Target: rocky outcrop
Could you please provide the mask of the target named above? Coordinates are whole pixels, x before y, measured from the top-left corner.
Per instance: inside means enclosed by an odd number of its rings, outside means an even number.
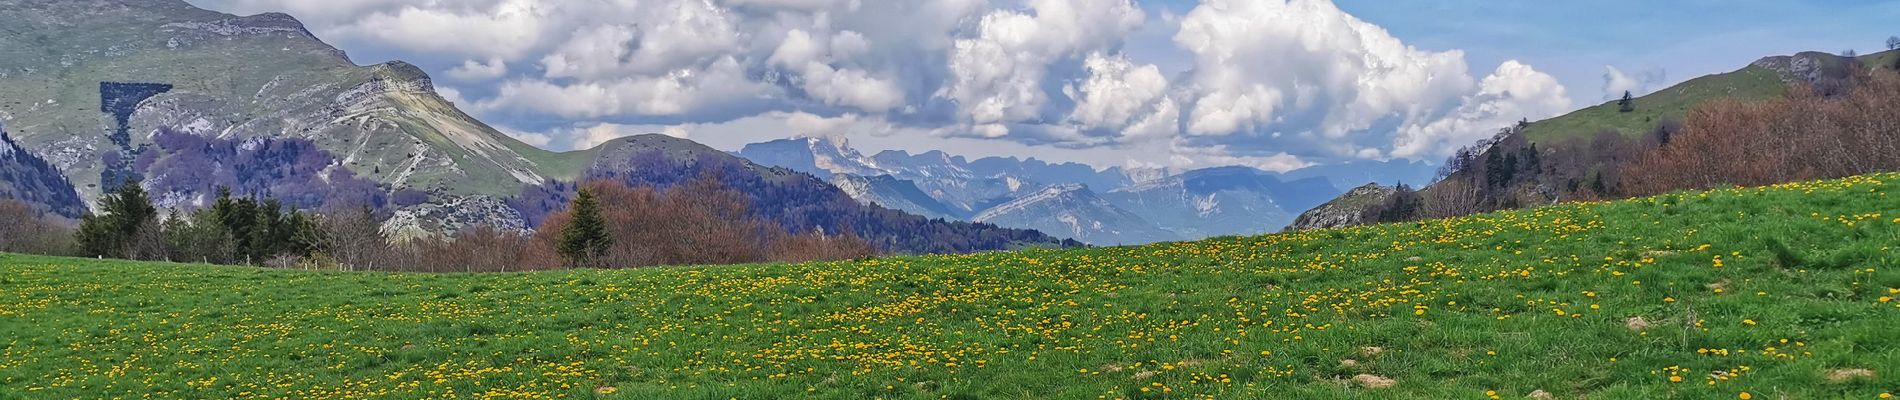
[[[1851,58],[1841,55],[1818,52],[1802,52],[1792,55],[1766,57],[1753,62],[1751,66],[1775,72],[1784,82],[1792,84],[1805,84],[1814,83],[1829,79],[1840,79],[1850,72],[1854,62],[1877,58],[1879,54],[1873,54]],[[1874,67],[1862,63],[1861,67]]]
[[[384,224],[381,230],[393,240],[398,241],[452,234],[479,226],[485,226],[503,232],[530,232],[520,213],[498,197],[476,195],[455,197],[443,202],[421,204],[399,209]]]
[[[1372,224],[1370,209],[1384,203],[1396,192],[1395,188],[1383,186],[1375,183],[1356,188],[1333,200],[1300,215],[1285,231],[1294,231],[1333,228]]]

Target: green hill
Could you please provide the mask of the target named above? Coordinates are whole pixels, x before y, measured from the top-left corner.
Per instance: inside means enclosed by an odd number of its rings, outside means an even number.
[[[1613,203],[1574,204],[1448,220],[1131,247],[885,259],[841,263],[483,275],[433,275],[306,272],[0,255],[0,398],[140,397],[195,398],[1072,398],[1524,398],[1541,391],[1557,398],[1877,398],[1900,387],[1900,261],[1891,248],[1900,241],[1900,173],[1828,181],[1672,195]]]
[[[1664,119],[1681,119],[1695,105],[1711,99],[1726,98],[1741,100],[1762,100],[1786,93],[1786,84],[1777,72],[1758,66],[1750,66],[1734,72],[1699,77],[1636,99],[1636,110],[1627,113],[1620,112],[1618,103],[1614,101],[1586,108],[1561,116],[1533,123],[1523,133],[1534,142],[1556,142],[1568,139],[1587,139],[1604,129],[1614,129],[1627,135],[1636,135],[1649,131]]]
[[[1715,99],[1731,99],[1743,101],[1763,100],[1783,95],[1791,83],[1811,82],[1820,68],[1845,62],[1845,58],[1825,53],[1805,52],[1789,56],[1768,57],[1736,71],[1699,77],[1635,99],[1636,109],[1630,112],[1621,112],[1617,101],[1608,102],[1549,119],[1534,122],[1524,129],[1524,136],[1534,142],[1558,142],[1569,139],[1586,139],[1606,129],[1614,129],[1626,135],[1638,135],[1649,131],[1666,119],[1682,119],[1696,104]],[[1865,68],[1884,68],[1894,65],[1894,57],[1900,57],[1900,51],[1889,51],[1857,57]]]

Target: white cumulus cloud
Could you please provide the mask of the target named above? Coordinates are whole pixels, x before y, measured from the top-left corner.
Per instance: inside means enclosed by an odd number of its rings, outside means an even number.
[[[1031,0],[1027,11],[997,10],[984,16],[974,38],[957,40],[949,61],[950,79],[938,94],[957,103],[961,114],[967,121],[979,126],[979,136],[996,136],[1007,131],[991,125],[1035,119],[1049,98],[1041,85],[1052,63],[1088,51],[1097,50],[1119,44],[1127,34],[1142,25],[1145,15],[1128,0]]]
[[[429,53],[478,57],[497,57],[510,59],[521,56],[540,43],[552,6],[532,0],[505,0],[486,7],[473,7],[469,4],[453,7],[441,7],[433,3],[407,5],[392,11],[378,11],[322,30],[325,34],[347,40],[372,41],[406,50]]]
[[[1124,56],[1109,56],[1093,52],[1084,62],[1089,77],[1064,89],[1065,93],[1077,101],[1069,119],[1084,129],[1112,130],[1124,136],[1144,137],[1169,136],[1176,131],[1175,125],[1178,121],[1178,108],[1169,94],[1170,83],[1155,65],[1138,65]]]
[[[1384,118],[1427,114],[1464,94],[1472,84],[1461,51],[1431,52],[1407,46],[1381,28],[1348,15],[1326,0],[1255,1],[1243,0],[1207,0],[1184,17],[1175,42],[1194,56],[1196,70],[1188,83],[1196,96],[1189,114],[1188,132],[1200,135],[1224,135],[1247,130],[1290,131],[1316,131],[1329,138],[1367,129]]]
[[[1637,96],[1646,95],[1656,88],[1666,83],[1667,75],[1664,69],[1657,67],[1647,68],[1633,73],[1627,72],[1613,65],[1605,65],[1603,100],[1617,99],[1627,92]]]
[[[544,80],[527,79],[510,81],[502,85],[497,97],[479,103],[478,108],[486,110],[506,109],[527,110],[573,118],[601,118],[626,115],[672,116],[685,114],[703,108],[724,106],[765,95],[773,91],[771,87],[745,78],[743,67],[733,57],[725,57],[701,69],[683,69],[657,76],[635,76],[603,81],[586,81],[569,84],[560,84]]]
[[[465,81],[483,81],[496,79],[506,75],[508,71],[507,62],[496,56],[485,61],[467,60],[462,65],[447,71],[447,75],[453,79]]]
[[[1573,109],[1565,88],[1554,78],[1516,61],[1507,61],[1483,80],[1477,93],[1464,99],[1461,106],[1447,117],[1426,123],[1406,126],[1401,129],[1390,156],[1400,158],[1419,158],[1427,156],[1440,156],[1452,149],[1484,139],[1521,120],[1539,120]]]
[[[1570,109],[1562,84],[1528,65],[1511,60],[1486,75],[1474,72],[1460,49],[1420,49],[1324,0],[1200,0],[1186,13],[1129,0],[522,0],[191,0],[194,4],[235,12],[288,11],[327,40],[413,59],[445,77],[444,96],[496,125],[532,125],[543,132],[508,132],[538,146],[586,148],[627,134],[673,131],[709,143],[835,130],[861,143],[938,143],[963,149],[1065,152],[1111,165],[1125,159],[1178,168],[1240,164],[1280,170],[1341,158],[1434,158],[1522,119],[1551,116]],[[1604,91],[1646,92],[1663,81],[1660,69],[1630,73],[1608,66]]]

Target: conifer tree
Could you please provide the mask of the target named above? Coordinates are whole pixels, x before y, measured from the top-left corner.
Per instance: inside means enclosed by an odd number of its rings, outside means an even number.
[[[81,252],[86,256],[99,257],[124,258],[129,257],[134,236],[142,229],[156,225],[158,215],[157,211],[138,182],[127,182],[110,194],[103,197],[100,202],[102,214],[83,216],[80,229],[77,234]]]
[[[592,190],[583,188],[571,204],[572,214],[572,221],[563,229],[558,246],[558,252],[572,266],[579,267],[595,261],[611,246],[611,239],[607,233],[605,221],[600,212],[598,199]]]

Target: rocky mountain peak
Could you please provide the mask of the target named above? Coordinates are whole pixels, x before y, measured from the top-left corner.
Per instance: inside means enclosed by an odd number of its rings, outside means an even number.
[[[424,70],[417,66],[403,61],[391,61],[385,63],[372,66],[378,80],[385,81],[388,89],[420,93],[435,93],[432,79]]]

